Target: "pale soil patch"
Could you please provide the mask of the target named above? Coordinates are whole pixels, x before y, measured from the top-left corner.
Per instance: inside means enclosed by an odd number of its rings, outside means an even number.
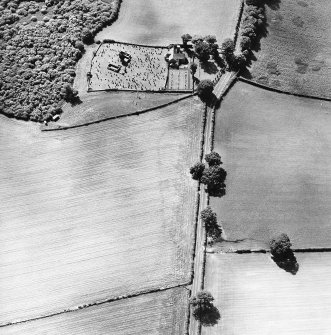
[[[253,63],[251,70],[254,80],[271,87],[290,92],[300,94],[331,98],[331,27],[330,20],[331,2],[328,0],[307,0],[303,1],[293,0],[282,0],[279,4],[279,9],[272,9],[267,6],[268,36],[261,40],[261,50],[255,54],[259,61]]]
[[[90,82],[89,88],[92,90],[119,89],[144,90],[160,91],[165,88],[168,70],[168,65],[164,58],[167,51],[165,48],[158,48],[144,47],[132,45],[127,45],[120,43],[104,43],[98,50],[92,62],[91,72],[92,76]],[[119,51],[127,52],[132,58],[127,67],[122,66],[119,57]],[[121,68],[119,73],[113,71],[107,68],[110,63]]]
[[[180,98],[187,96],[187,94],[165,93],[129,92],[91,92],[81,97],[82,103],[74,106],[67,103],[63,106],[63,113],[61,116],[60,120],[52,124],[50,123],[48,127],[55,126],[73,126],[93,122],[107,118],[125,114],[128,114],[166,104]]]
[[[204,328],[202,334],[207,335],[221,334],[226,335],[277,335],[281,334],[292,335],[329,335],[331,326],[331,293],[329,287],[329,281],[331,270],[331,253],[313,253],[305,254],[299,253],[295,255],[300,266],[299,270],[295,276],[278,268],[268,255],[262,254],[239,255],[235,254],[207,254],[207,261],[205,289],[210,291],[215,298],[215,304],[220,311],[222,318],[217,326],[210,328]]]
[[[42,334],[55,335],[69,335],[76,334],[89,335],[93,334],[98,335],[124,335],[151,334],[165,335],[184,334],[188,310],[187,306],[188,292],[185,288],[179,288],[158,293],[154,293],[92,307],[86,309],[20,325],[6,327],[1,330],[1,335],[38,335]]]
[[[200,1],[184,0],[175,2],[171,0],[127,0],[122,3],[118,20],[110,27],[105,28],[97,35],[97,39],[101,40],[107,38],[133,43],[155,45],[167,45],[181,42],[180,36],[185,33],[206,35],[211,34],[216,35],[219,42],[228,37],[233,38],[239,8],[241,0],[212,0]]]
[[[215,136],[215,150],[221,154],[228,175],[226,182],[226,195],[222,198],[212,198],[211,203],[224,227],[226,237],[230,240],[246,238],[257,240],[264,246],[273,235],[284,232],[288,234],[295,247],[329,247],[331,239],[331,210],[329,200],[331,196],[331,147],[330,114],[331,103],[270,92],[250,85],[238,82],[230,91],[223,101],[220,108],[216,113]],[[236,243],[235,248],[245,248],[245,244]]]
[[[33,131],[26,125],[2,118],[0,136],[0,214],[0,300],[0,323],[32,317],[99,300],[151,289],[185,283],[190,280],[191,256],[194,227],[194,211],[196,184],[189,176],[188,167],[198,160],[201,123],[201,103],[194,98],[162,110],[138,116],[119,119],[73,130],[48,133]]]

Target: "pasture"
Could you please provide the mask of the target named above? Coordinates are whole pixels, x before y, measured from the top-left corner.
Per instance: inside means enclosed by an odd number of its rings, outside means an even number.
[[[104,304],[73,312],[24,324],[6,327],[1,330],[1,335],[38,335],[42,334],[55,335],[72,335],[74,334],[87,335],[95,334],[100,335],[112,335],[160,334],[165,335],[184,334],[187,317],[188,307],[187,309],[188,291],[183,288],[179,288],[156,293],[154,293]]]
[[[143,46],[128,45],[120,43],[104,43],[97,49],[96,56],[93,58],[91,66],[91,77],[89,85],[89,89],[94,91],[99,90],[113,89],[146,90],[159,91],[165,89],[166,81],[168,73],[168,65],[164,58],[167,48],[141,47]],[[123,67],[118,53],[124,52],[132,57],[127,66]],[[110,63],[120,68],[120,72],[115,72],[108,68]]]
[[[328,0],[318,0],[320,1],[308,0],[301,1],[295,0],[283,0],[276,4],[271,8],[267,6],[267,28],[268,34],[266,38],[262,38],[261,43],[261,50],[255,54],[257,61],[253,61],[250,71],[254,81],[275,88],[293,93],[322,97],[331,99],[331,28],[329,16],[331,9],[331,2]]]
[[[331,293],[329,287],[329,281],[331,270],[331,253],[297,253],[296,257],[300,266],[299,270],[295,276],[278,268],[269,255],[257,254],[240,255],[236,254],[207,254],[205,289],[210,291],[214,295],[216,305],[222,316],[218,326],[207,328],[203,328],[202,335],[214,335],[218,334],[229,335],[277,335],[281,334],[292,335],[329,335],[331,326]]]
[[[191,255],[193,244],[196,183],[190,177],[188,169],[199,157],[200,132],[202,119],[201,104],[196,97],[151,113],[119,119],[73,130],[41,133],[36,126],[1,118],[0,128],[0,288],[0,324],[60,311],[70,307],[162,287],[169,287],[189,282],[191,274]]]
[[[111,27],[106,27],[97,35],[97,39],[102,40],[106,38],[110,38],[115,40],[139,44],[158,45],[162,45],[166,46],[172,43],[177,43],[181,42],[181,35],[188,33],[192,35],[196,34],[205,35],[214,34],[220,42],[224,39],[233,36],[237,21],[237,18],[241,0],[217,0],[195,1],[185,0],[174,2],[171,0],[127,0],[122,3],[118,19]]]
[[[183,93],[167,93],[135,92],[91,92],[81,97],[82,104],[74,105],[67,103],[63,105],[63,113],[59,121],[44,128],[63,126],[72,126],[79,125],[104,119],[132,113],[163,105],[184,97],[188,95]]]
[[[216,111],[215,136],[215,150],[221,154],[225,168],[228,173],[226,183],[226,195],[221,198],[212,198],[211,203],[224,227],[226,239],[234,241],[246,239],[264,247],[271,237],[282,232],[287,233],[296,248],[305,247],[329,247],[331,240],[331,210],[329,200],[331,196],[331,149],[330,116],[331,103],[276,93],[264,90],[238,81],[223,100],[220,109]],[[245,243],[235,243],[234,248],[245,247]]]

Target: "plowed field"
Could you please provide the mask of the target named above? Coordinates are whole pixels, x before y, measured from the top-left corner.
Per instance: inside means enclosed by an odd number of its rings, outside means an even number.
[[[187,317],[187,307],[188,291],[183,288],[157,293],[149,294],[89,308],[82,310],[24,324],[6,327],[0,330],[2,335],[38,335],[42,334],[53,335],[71,335],[75,334],[86,335],[135,335],[139,334],[150,335],[154,334],[165,335],[184,334]]]
[[[201,104],[194,98],[155,112],[115,120],[73,130],[44,133],[40,133],[37,128],[2,118],[0,126],[0,248],[0,323],[29,318],[62,310],[66,308],[148,289],[171,286],[188,282],[190,278],[191,256],[193,245],[194,210],[196,182],[192,181],[187,168],[198,159],[201,122]]]

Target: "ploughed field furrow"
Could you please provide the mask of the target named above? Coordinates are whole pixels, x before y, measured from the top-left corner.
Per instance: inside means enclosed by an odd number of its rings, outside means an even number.
[[[167,335],[180,334],[184,334],[188,311],[187,307],[188,291],[184,288],[178,288],[156,293],[148,294],[137,297],[100,305],[53,317],[18,325],[10,326],[1,329],[1,334],[6,335],[16,335],[20,334],[31,335],[47,334],[52,335],[80,334],[85,335],[95,334],[100,335],[112,334],[117,335],[154,334]]]
[[[67,308],[95,301],[134,293],[144,290],[177,285],[189,281],[190,277],[194,214],[195,183],[190,178],[187,168],[198,159],[201,121],[201,105],[196,99],[190,99],[159,111],[135,117],[125,118],[73,130],[61,131],[50,134],[33,131],[24,125],[3,119],[0,134],[0,284],[1,290],[0,323],[30,318],[63,310]]]

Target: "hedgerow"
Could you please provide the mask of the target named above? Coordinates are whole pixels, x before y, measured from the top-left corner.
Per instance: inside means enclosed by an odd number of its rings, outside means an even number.
[[[116,19],[121,0],[115,0],[111,3],[106,3],[100,0],[52,0],[38,1],[0,0],[0,112],[6,115],[20,119],[36,121],[40,122],[49,119],[55,114],[59,113],[64,96],[63,92],[67,89],[68,85],[72,86],[75,75],[75,66],[84,51],[84,43],[91,43],[96,33]]]

